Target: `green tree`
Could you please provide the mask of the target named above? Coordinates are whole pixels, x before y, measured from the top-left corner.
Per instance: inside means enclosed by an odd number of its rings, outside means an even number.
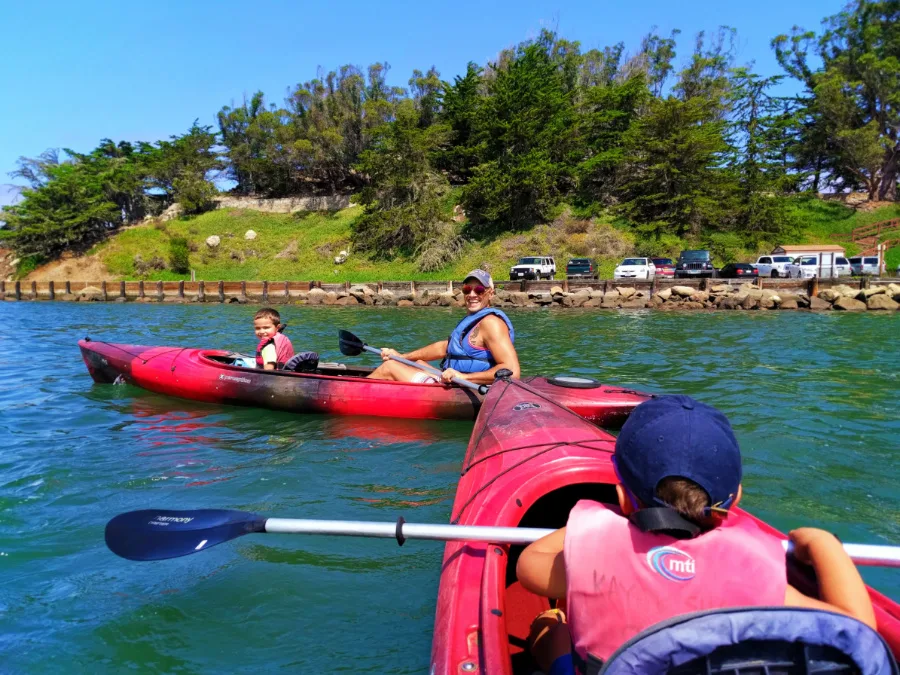
[[[571,144],[575,119],[574,96],[575,75],[570,69],[575,48],[569,43],[559,50],[555,35],[544,32],[537,41],[520,45],[512,59],[506,65],[494,64],[492,77],[488,82],[488,96],[479,107],[475,122],[475,137],[481,149],[482,162],[473,168],[472,178],[463,191],[462,201],[475,229],[483,232],[529,226],[546,218],[550,210],[571,187]]]
[[[626,132],[624,139],[624,161],[622,182],[617,192],[620,199],[619,212],[633,222],[644,237],[654,239],[664,234],[698,237],[706,230],[721,227],[731,196],[720,165],[728,147],[724,138],[725,122],[719,118],[718,102],[697,96],[684,101],[673,96],[665,99],[653,99],[646,114]]]
[[[450,131],[445,147],[436,152],[435,165],[445,171],[452,183],[465,183],[471,176],[473,167],[478,164],[480,156],[480,146],[475,134],[479,110],[484,98],[482,93],[483,85],[482,79],[483,69],[470,61],[465,76],[456,76],[452,85],[445,82],[442,87],[440,122],[448,127]]]
[[[863,187],[871,198],[896,200],[898,173],[900,169],[900,27],[900,4],[895,0],[855,0],[842,12],[827,19],[821,35],[796,29],[791,36],[781,34],[772,42],[777,58],[788,73],[797,78],[806,86],[805,104],[810,122],[807,149],[816,148],[824,155],[820,176],[827,171],[827,182],[839,189]],[[816,71],[809,65],[808,54],[813,48],[823,63]]]
[[[83,249],[99,239],[122,222],[122,211],[116,203],[109,199],[106,178],[99,163],[71,160],[56,164],[46,163],[41,167],[43,184],[22,191],[21,202],[3,209],[2,218],[6,223],[2,238],[14,248],[20,257],[37,256],[46,259],[54,258],[67,249]]]
[[[358,168],[368,176],[370,183],[362,192],[362,202],[366,210],[354,223],[354,241],[361,249],[370,252],[374,257],[391,258],[400,254],[412,254],[443,231],[447,219],[444,210],[444,198],[449,188],[447,180],[430,165],[429,157],[446,140],[447,128],[437,124],[424,128],[419,125],[420,114],[414,102],[407,98],[396,107],[396,119],[390,124],[383,124],[375,133],[372,147],[362,152]]]

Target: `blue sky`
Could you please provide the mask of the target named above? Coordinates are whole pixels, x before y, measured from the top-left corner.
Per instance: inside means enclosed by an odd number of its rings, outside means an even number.
[[[503,0],[498,2],[461,0],[452,3],[376,2],[311,3],[262,0],[254,4],[232,0],[173,0],[142,3],[44,0],[4,3],[0,60],[0,185],[11,182],[7,175],[19,156],[36,156],[49,147],[68,147],[85,152],[95,147],[100,139],[151,141],[184,132],[197,117],[201,124],[214,124],[216,111],[260,89],[279,104],[290,86],[314,77],[319,67],[329,70],[347,62],[363,66],[379,60],[391,64],[390,83],[405,86],[412,69],[436,66],[445,80],[464,71],[469,59],[482,64],[493,59],[500,50],[537,34],[542,27],[556,28],[564,36],[592,49],[621,41],[632,51],[654,24],[662,35],[681,28],[679,56],[689,54],[695,32],[728,25],[738,28],[741,62],[755,61],[759,73],[773,74],[779,71],[769,46],[771,38],[795,25],[818,29],[822,18],[840,11],[844,0],[755,0],[747,3],[724,0],[647,0],[627,2],[607,0]],[[9,203],[12,194],[0,186],[0,204]]]

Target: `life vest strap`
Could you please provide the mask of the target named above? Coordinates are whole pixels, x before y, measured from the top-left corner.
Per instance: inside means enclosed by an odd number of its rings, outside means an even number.
[[[631,513],[628,518],[630,522],[644,532],[660,532],[679,539],[688,539],[696,537],[702,531],[699,526],[685,518],[672,508],[662,507],[649,507]]]

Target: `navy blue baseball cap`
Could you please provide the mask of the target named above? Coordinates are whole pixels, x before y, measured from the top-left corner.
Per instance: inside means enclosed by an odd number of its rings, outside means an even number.
[[[707,492],[710,498],[712,511],[728,510],[737,496],[742,474],[740,449],[728,420],[720,411],[684,395],[655,397],[637,406],[628,418],[616,440],[614,459],[619,476],[625,486],[645,505],[666,505],[656,497],[656,488],[664,478],[681,477],[695,482]]]
[[[485,288],[494,288],[494,284],[490,275],[486,270],[476,269],[468,273],[464,279],[464,281],[473,278],[480,282]]]

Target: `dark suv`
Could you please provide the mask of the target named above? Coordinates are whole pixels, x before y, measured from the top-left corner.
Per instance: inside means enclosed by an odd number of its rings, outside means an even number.
[[[709,250],[686,250],[681,252],[677,261],[675,268],[675,278],[716,277],[716,271],[712,263]]]

